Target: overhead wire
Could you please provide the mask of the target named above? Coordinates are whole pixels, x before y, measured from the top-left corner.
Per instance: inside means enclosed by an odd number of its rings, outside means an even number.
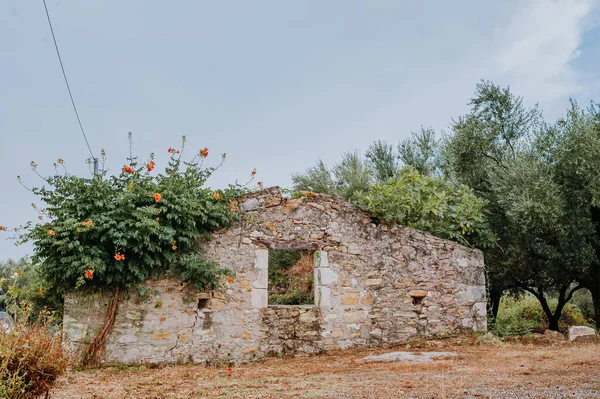
[[[72,104],[79,126],[92,159],[96,162],[96,158],[94,156],[90,146],[82,124],[75,102],[72,94],[63,63],[57,43],[54,31],[48,10],[46,0],[42,0],[43,2],[47,18],[52,36],[54,44],[61,68],[64,79],[69,95]]]

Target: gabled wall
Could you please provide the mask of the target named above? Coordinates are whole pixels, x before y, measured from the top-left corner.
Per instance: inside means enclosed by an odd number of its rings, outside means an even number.
[[[478,331],[486,329],[485,283],[482,252],[408,228],[376,225],[368,213],[344,202],[320,194],[299,199],[283,199],[278,188],[274,187],[240,197],[241,221],[232,228],[215,233],[212,240],[203,244],[207,257],[232,270],[235,277],[221,292],[198,293],[182,286],[175,280],[152,280],[145,284],[161,294],[144,300],[133,296],[121,304],[114,331],[107,345],[105,361],[136,362],[192,361],[196,362],[245,361],[274,354],[317,351],[398,342],[417,336],[445,335],[464,330]],[[315,306],[268,306],[267,286],[268,248],[315,250]],[[88,342],[99,328],[108,299],[99,295],[83,297],[68,295],[65,301],[64,340],[76,347]]]

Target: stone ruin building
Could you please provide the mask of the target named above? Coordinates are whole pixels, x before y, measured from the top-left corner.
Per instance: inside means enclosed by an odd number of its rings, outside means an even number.
[[[481,252],[407,227],[390,227],[373,219],[368,212],[330,196],[313,194],[297,199],[283,198],[277,186],[239,197],[241,219],[235,226],[215,233],[210,241],[203,244],[207,257],[233,272],[233,279],[220,291],[198,292],[174,279],[148,280],[145,285],[156,292],[151,297],[141,298],[134,294],[121,302],[113,331],[107,343],[103,361],[124,363],[157,362],[238,363],[276,355],[299,353],[314,353],[337,349],[392,344],[416,337],[442,336],[468,331],[486,330],[486,295],[483,256]],[[278,306],[268,304],[268,257],[271,249],[314,250],[314,304]],[[64,342],[73,348],[80,349],[94,337],[103,323],[109,295],[66,295],[63,326]]]

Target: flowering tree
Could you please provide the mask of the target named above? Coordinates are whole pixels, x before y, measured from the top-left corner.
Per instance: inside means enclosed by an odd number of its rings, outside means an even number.
[[[170,160],[163,173],[156,173],[153,153],[144,163],[131,155],[118,176],[110,176],[104,169],[105,155],[102,151],[102,171],[89,179],[69,174],[62,159],[55,162],[56,176],[42,178],[45,186],[30,189],[47,206],[39,210],[38,223],[21,232],[21,239],[32,241],[35,249],[34,261],[40,263],[41,271],[54,289],[65,291],[85,285],[93,289],[112,287],[127,288],[148,278],[163,273],[180,276],[183,281],[192,283],[199,289],[211,289],[219,286],[219,277],[229,272],[203,257],[198,241],[209,237],[211,230],[230,225],[236,218],[237,207],[234,198],[245,188],[236,184],[225,190],[214,191],[204,186],[206,180],[225,161],[225,153],[217,167],[203,167],[209,151],[204,147],[188,162],[181,160],[186,141],[183,137],[181,149],[169,148]],[[37,173],[37,165],[32,162],[32,169]]]

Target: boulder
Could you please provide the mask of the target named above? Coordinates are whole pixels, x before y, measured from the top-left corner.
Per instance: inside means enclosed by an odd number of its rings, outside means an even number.
[[[596,342],[597,338],[596,336],[596,332],[593,328],[585,326],[571,326],[569,329],[569,341],[574,343],[587,342]]]
[[[521,339],[523,343],[536,344],[541,344],[550,342],[550,339],[546,335],[538,333],[531,333],[525,335],[521,337]]]
[[[563,333],[557,331],[549,330],[545,330],[544,334],[550,341],[557,342],[561,342],[565,340],[565,337]]]

